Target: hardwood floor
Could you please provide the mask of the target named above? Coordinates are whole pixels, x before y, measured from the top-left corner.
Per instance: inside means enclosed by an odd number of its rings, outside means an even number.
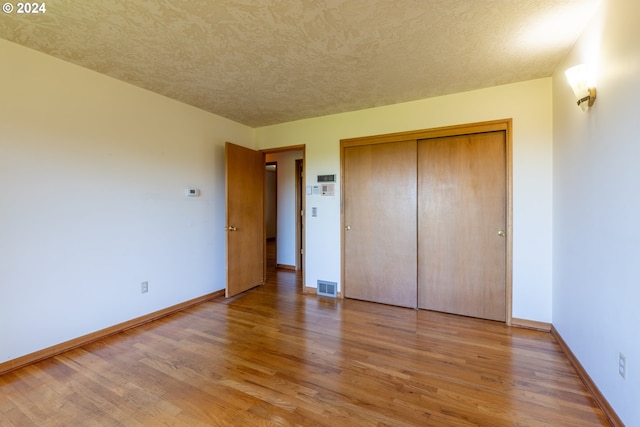
[[[604,426],[608,423],[549,333],[508,327],[500,323],[350,300],[335,300],[302,294],[297,273],[270,270],[267,284],[230,299],[217,299],[7,374],[0,377],[0,426],[323,426]]]

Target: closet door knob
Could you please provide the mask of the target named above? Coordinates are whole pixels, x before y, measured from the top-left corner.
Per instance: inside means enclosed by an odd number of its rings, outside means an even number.
[[[499,230],[497,234],[499,235],[497,236],[503,237],[505,236],[505,232],[503,230]]]
[[[345,231],[347,231],[351,230],[351,227],[349,226],[345,226]]]

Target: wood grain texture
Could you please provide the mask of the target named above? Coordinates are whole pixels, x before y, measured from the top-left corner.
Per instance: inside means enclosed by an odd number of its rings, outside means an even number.
[[[506,267],[506,184],[505,133],[501,131],[467,135],[444,137],[418,141],[418,293],[419,307],[434,310],[500,321],[506,321],[506,297],[505,293]]]
[[[177,304],[155,312],[129,320],[71,340],[60,343],[55,345],[0,364],[0,375],[71,350],[122,332],[180,311],[209,300],[224,296],[226,290],[220,290],[209,294]]]
[[[415,308],[417,304],[417,267],[416,263],[417,241],[416,218],[417,201],[416,184],[417,180],[416,169],[417,152],[416,141],[408,141],[349,147],[344,149],[344,268],[344,289],[345,297]]]
[[[556,340],[566,356],[569,360],[588,389],[592,394],[598,404],[613,427],[625,427],[623,422],[609,403],[572,351],[555,327],[551,326],[551,334]]]
[[[232,296],[251,288],[264,283],[266,267],[265,258],[265,233],[264,184],[265,175],[264,170],[264,158],[263,153],[226,142],[225,148],[226,204],[227,238],[227,276],[226,297]]]
[[[504,297],[505,301],[503,319],[507,325],[511,325],[512,315],[512,226],[513,222],[512,215],[513,206],[512,185],[512,119],[502,119],[491,121],[465,124],[435,128],[410,131],[345,139],[341,140],[342,157],[341,166],[342,177],[345,173],[345,154],[349,148],[378,144],[388,144],[411,140],[417,140],[456,137],[487,133],[499,132],[504,134],[505,156],[503,169],[505,182],[504,186],[506,194],[504,203],[505,213],[504,228],[506,235],[504,239]],[[348,197],[344,178],[342,184],[342,199],[341,223],[346,226],[345,207]],[[346,283],[346,277],[345,272],[346,268],[345,257],[343,257],[342,266],[342,283]],[[345,233],[343,233],[342,246],[343,253],[346,253]],[[418,253],[422,244],[418,242]],[[417,218],[418,224],[421,218]]]
[[[485,426],[489,427],[538,426],[607,426],[607,420],[550,333],[508,327],[502,323],[352,300],[341,300],[302,295],[299,276],[292,272],[272,271],[264,285],[230,299],[209,301],[175,314],[0,376],[0,426],[224,426]]]

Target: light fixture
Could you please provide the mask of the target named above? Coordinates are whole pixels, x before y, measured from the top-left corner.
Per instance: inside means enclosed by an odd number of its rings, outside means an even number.
[[[581,64],[570,68],[565,71],[565,74],[574,93],[577,99],[577,104],[584,112],[587,107],[591,107],[594,103],[596,98],[596,89],[592,82],[589,69],[586,64]]]

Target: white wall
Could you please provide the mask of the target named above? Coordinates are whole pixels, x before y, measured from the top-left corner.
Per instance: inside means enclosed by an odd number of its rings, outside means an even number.
[[[225,284],[224,187],[224,141],[251,146],[254,132],[250,128],[0,39],[0,79],[3,83],[0,104],[0,363],[223,288]],[[187,198],[183,193],[189,185],[201,188],[201,198]],[[149,293],[141,295],[140,281],[149,281]]]
[[[306,143],[306,185],[314,185],[317,174],[340,174],[340,139],[508,118],[513,118],[513,186],[514,190],[513,309],[514,317],[551,323],[551,217],[552,141],[551,78],[537,80],[383,107],[293,122],[256,129],[256,144],[261,149]],[[307,196],[305,286],[315,287],[318,279],[340,282],[340,184],[338,180],[335,197]],[[318,216],[314,218],[309,215],[312,207],[318,207]]]
[[[296,159],[302,159],[303,155],[303,150],[294,150],[266,154],[266,162],[277,162],[277,260],[277,264],[292,266],[296,266],[296,199],[295,195],[297,174],[296,173],[295,163]]]
[[[640,272],[640,117],[638,103],[640,99],[640,2],[625,0],[609,0],[602,3],[602,8],[563,64],[559,66],[553,77],[554,143],[554,261],[553,324],[627,426],[640,426]],[[576,106],[574,96],[565,79],[564,70],[577,63],[588,63],[597,70],[597,101],[590,111],[583,112]],[[627,377],[624,381],[618,374],[618,358],[621,351],[627,358]]]

